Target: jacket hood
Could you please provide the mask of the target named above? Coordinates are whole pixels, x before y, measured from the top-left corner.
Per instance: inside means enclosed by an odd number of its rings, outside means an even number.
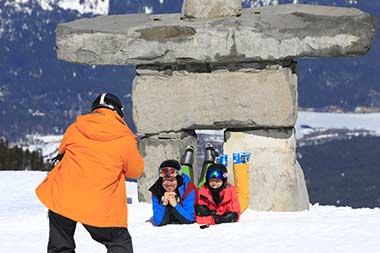
[[[99,108],[88,114],[79,116],[75,122],[75,126],[82,135],[89,139],[99,141],[109,141],[117,139],[128,136],[132,136],[136,138],[123,119],[114,111],[107,109],[103,108]]]

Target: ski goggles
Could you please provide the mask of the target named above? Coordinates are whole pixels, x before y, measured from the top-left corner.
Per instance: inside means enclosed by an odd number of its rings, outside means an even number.
[[[212,170],[208,170],[206,177],[208,179],[214,178],[218,179],[222,179],[227,178],[227,173],[224,172],[218,169],[210,169]]]
[[[165,168],[160,168],[159,171],[159,176],[162,177],[176,177],[178,174],[178,170],[174,168],[170,167],[163,167]]]

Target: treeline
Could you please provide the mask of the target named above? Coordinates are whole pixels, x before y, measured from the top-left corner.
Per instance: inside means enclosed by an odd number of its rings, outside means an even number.
[[[37,151],[33,151],[25,150],[17,146],[10,146],[7,140],[0,139],[0,170],[48,170],[49,166],[44,161],[41,153]]]

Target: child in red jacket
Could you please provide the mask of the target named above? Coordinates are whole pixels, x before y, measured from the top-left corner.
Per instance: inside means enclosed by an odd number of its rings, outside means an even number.
[[[196,222],[199,224],[206,224],[210,225],[223,223],[236,222],[239,220],[240,212],[240,206],[234,186],[227,182],[227,168],[221,164],[212,164],[208,169],[206,175],[206,182],[198,192],[198,201],[196,207]]]

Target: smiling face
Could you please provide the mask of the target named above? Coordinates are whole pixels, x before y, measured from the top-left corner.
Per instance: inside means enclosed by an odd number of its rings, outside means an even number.
[[[177,184],[177,179],[174,177],[164,177],[162,181],[162,185],[166,192],[174,192],[177,187],[178,183]]]
[[[217,189],[221,187],[223,183],[223,180],[221,179],[214,178],[210,178],[209,181],[209,186],[214,189]]]

